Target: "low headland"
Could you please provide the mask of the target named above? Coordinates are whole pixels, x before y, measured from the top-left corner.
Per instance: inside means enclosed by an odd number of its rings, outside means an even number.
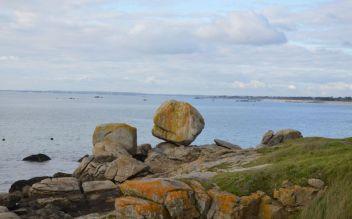
[[[137,145],[137,129],[130,124],[112,123],[99,125],[94,129],[92,155],[84,155],[73,173],[57,173],[52,176],[41,176],[14,182],[8,193],[0,194],[0,218],[62,218],[99,219],[110,218],[125,219],[204,218],[209,219],[238,218],[279,219],[284,218],[352,218],[352,138],[342,139],[331,139],[319,137],[304,137],[298,130],[288,129],[266,132],[256,148],[243,149],[238,145],[219,139],[214,139],[214,143],[203,145],[191,145],[204,128],[205,122],[200,112],[188,103],[171,100],[162,104],[155,112],[152,135],[164,141],[153,147],[149,144]],[[30,161],[43,161],[44,154],[32,155]]]

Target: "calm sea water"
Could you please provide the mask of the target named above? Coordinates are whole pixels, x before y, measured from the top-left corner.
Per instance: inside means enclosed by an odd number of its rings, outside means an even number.
[[[138,143],[150,143],[154,145],[160,141],[151,135],[152,119],[154,111],[164,101],[168,99],[176,99],[190,102],[202,113],[206,122],[206,127],[194,143],[199,144],[211,143],[214,138],[220,138],[247,147],[254,146],[258,144],[264,132],[269,129],[294,128],[300,130],[306,136],[320,136],[341,138],[352,136],[352,104],[333,104],[287,103],[270,101],[252,102],[237,102],[233,100],[213,99],[194,99],[194,97],[154,95],[111,95],[103,94],[104,98],[96,99],[94,94],[0,92],[0,193],[6,191],[15,180],[24,179],[36,176],[51,175],[59,171],[71,172],[78,166],[77,159],[92,151],[91,137],[96,124],[115,122],[126,122],[138,128]],[[21,161],[23,157],[37,153],[44,153],[50,156],[53,160],[40,164],[30,163]],[[1,141],[3,137],[7,141]],[[49,138],[54,138],[53,142]]]

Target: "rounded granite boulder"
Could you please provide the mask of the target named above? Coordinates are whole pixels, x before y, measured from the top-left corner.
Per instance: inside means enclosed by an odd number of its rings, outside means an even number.
[[[174,100],[170,100],[163,103],[157,110],[154,116],[154,126],[152,130],[152,134],[156,137],[167,141],[182,145],[190,145],[201,132],[205,125],[204,119],[197,109],[192,106],[191,104]]]

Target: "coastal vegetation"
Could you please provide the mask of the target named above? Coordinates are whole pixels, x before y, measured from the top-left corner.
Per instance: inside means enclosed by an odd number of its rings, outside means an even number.
[[[213,178],[213,182],[217,184],[222,189],[238,195],[247,195],[258,190],[271,194],[273,190],[279,188],[284,180],[288,180],[294,184],[306,186],[308,178],[318,178],[327,183],[328,188],[326,194],[320,198],[316,199],[308,206],[303,209],[301,213],[301,218],[352,218],[352,138],[340,139],[316,138],[302,138],[289,141],[285,143],[272,147],[259,148],[258,152],[263,155],[256,160],[251,162],[246,166],[254,166],[264,164],[270,164],[264,169],[241,172],[229,173],[221,173]]]

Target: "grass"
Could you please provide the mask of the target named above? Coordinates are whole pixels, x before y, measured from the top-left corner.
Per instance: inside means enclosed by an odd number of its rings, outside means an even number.
[[[272,164],[263,169],[236,173],[219,173],[212,181],[225,190],[233,193],[237,195],[246,195],[259,190],[272,194],[273,189],[279,188],[283,180],[289,180],[294,183],[304,186],[309,178],[319,178],[326,182],[329,188],[326,194],[323,198],[314,201],[312,205],[303,210],[301,214],[302,218],[352,218],[352,138],[342,139],[312,138],[305,138],[297,140],[291,141],[276,147],[258,149],[258,152],[264,156],[246,165],[249,167],[264,164]]]
[[[208,169],[208,171],[213,172],[218,172],[220,170],[226,170],[230,168],[231,168],[232,164],[229,162],[226,162],[219,164]]]

